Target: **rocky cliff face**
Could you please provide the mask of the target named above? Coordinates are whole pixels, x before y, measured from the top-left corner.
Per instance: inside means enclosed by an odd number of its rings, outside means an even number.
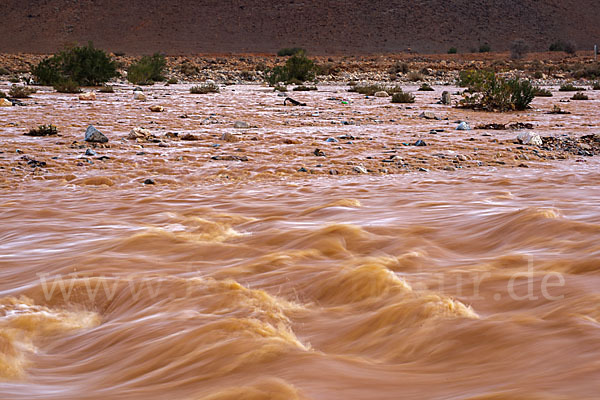
[[[115,52],[144,53],[159,51],[170,53],[271,53],[283,47],[300,46],[315,54],[346,53],[353,54],[398,52],[410,49],[419,52],[445,52],[452,46],[462,52],[477,48],[487,42],[493,50],[507,50],[512,41],[519,38],[526,40],[534,50],[546,50],[553,41],[560,39],[574,42],[578,48],[591,49],[595,42],[600,42],[600,3],[596,0],[325,0],[284,0],[280,1],[248,0],[127,0],[4,0],[0,5],[0,13],[3,17],[0,27],[0,52],[52,52],[68,44],[93,41],[96,45]]]

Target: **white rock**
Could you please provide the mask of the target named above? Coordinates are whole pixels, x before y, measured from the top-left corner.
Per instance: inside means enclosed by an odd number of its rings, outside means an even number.
[[[523,132],[518,135],[517,140],[522,144],[527,145],[531,145],[540,146],[544,143],[543,142],[540,136],[537,134],[529,132]]]
[[[150,130],[140,127],[135,127],[137,128],[133,128],[127,137],[128,139],[133,140],[140,139],[145,140],[153,136]]]
[[[141,92],[139,91],[135,91],[134,94],[134,100],[146,101],[145,100],[147,99],[145,95]]]
[[[355,166],[354,169],[355,172],[360,173],[367,174],[368,172],[366,168],[364,166],[360,165],[359,166]]]
[[[463,121],[463,122],[460,123],[456,129],[456,130],[460,130],[467,131],[471,130],[471,129],[468,123]]]
[[[96,94],[93,92],[87,92],[79,95],[79,100],[83,100],[88,101],[96,100]]]
[[[0,98],[0,107],[11,107],[14,105],[10,101],[4,98]]]
[[[387,97],[390,95],[385,91],[377,91],[379,92],[375,92],[374,96],[377,97]]]
[[[234,124],[234,128],[241,129],[246,129],[250,127],[250,126],[247,122],[243,121],[236,121]]]

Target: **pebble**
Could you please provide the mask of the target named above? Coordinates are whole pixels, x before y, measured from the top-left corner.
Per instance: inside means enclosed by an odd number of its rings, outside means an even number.
[[[234,128],[239,129],[246,129],[250,128],[250,126],[247,122],[243,121],[235,121],[234,124]]]
[[[100,143],[104,143],[108,142],[108,138],[102,133],[93,126],[91,124],[87,129],[85,133],[85,141],[90,142]]]
[[[149,178],[147,179],[143,182],[145,185],[154,185],[155,183],[156,182],[152,179]]]
[[[149,106],[149,110],[153,112],[163,112],[165,110],[163,106],[159,105]]]
[[[85,153],[86,156],[94,156],[98,154],[93,150],[88,148]]]
[[[367,169],[364,166],[360,165],[358,166],[356,166],[353,168],[355,172],[359,173],[366,174],[368,173]]]
[[[460,122],[456,129],[456,130],[467,131],[471,130],[471,128],[467,122],[463,121],[461,122]]]
[[[420,146],[418,147],[426,146],[428,145],[424,142],[425,141],[418,139],[420,140],[417,140],[414,144],[414,146]]]

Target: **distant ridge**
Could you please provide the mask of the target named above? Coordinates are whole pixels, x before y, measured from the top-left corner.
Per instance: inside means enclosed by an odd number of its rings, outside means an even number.
[[[515,39],[525,39],[534,50],[547,50],[551,43],[559,39],[571,41],[580,49],[591,49],[594,43],[600,44],[600,1],[596,0],[328,0],[284,0],[278,1],[240,0],[1,0],[0,52],[53,52],[67,44],[93,42],[99,47],[115,52],[138,54],[159,51],[169,54],[194,53],[272,53],[283,47],[303,47],[313,54],[349,54],[394,53],[410,50],[422,53],[445,52],[455,46],[459,52],[466,52],[487,43],[495,50],[506,50]]]

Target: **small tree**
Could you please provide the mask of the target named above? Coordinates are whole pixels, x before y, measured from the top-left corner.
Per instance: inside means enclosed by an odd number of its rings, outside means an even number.
[[[127,79],[134,84],[143,85],[147,85],[159,81],[165,81],[164,70],[166,66],[166,61],[165,56],[158,53],[156,53],[152,56],[143,56],[142,59],[132,64],[128,70]]]
[[[314,79],[317,68],[314,62],[307,57],[303,52],[290,57],[284,66],[277,66],[267,73],[266,79],[270,84],[274,85],[280,82],[285,82],[289,83],[294,82],[299,82],[301,83],[305,81]]]
[[[32,73],[35,77],[37,82],[44,85],[52,85],[69,80],[83,86],[91,86],[100,85],[118,75],[116,63],[102,50],[94,48],[93,44],[90,41],[87,46],[68,48],[57,54],[49,58],[42,60],[37,66],[32,69]]]

